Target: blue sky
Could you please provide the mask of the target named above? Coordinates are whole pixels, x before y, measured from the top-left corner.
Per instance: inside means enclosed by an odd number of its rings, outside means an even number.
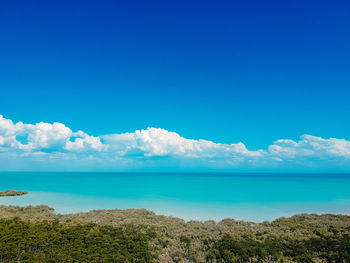
[[[265,150],[278,139],[290,139],[297,142],[304,133],[325,139],[334,138],[350,140],[350,33],[350,3],[346,1],[13,1],[5,0],[0,3],[0,114],[14,123],[21,121],[27,124],[62,122],[74,132],[81,130],[92,136],[123,133],[155,127],[178,133],[181,137],[198,140],[202,139],[225,144],[236,144],[242,141],[249,151]],[[181,166],[192,166],[184,161],[180,161]],[[333,164],[328,166],[330,171],[337,165]],[[26,169],[31,169],[29,160]],[[165,168],[168,162],[162,161]],[[299,163],[298,170],[304,166]]]

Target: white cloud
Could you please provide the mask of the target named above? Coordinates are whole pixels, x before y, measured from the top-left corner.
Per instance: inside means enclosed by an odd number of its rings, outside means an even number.
[[[71,129],[63,124],[55,122],[53,124],[41,122],[34,125],[30,124],[24,124],[21,122],[14,124],[11,120],[6,119],[0,114],[0,146],[9,148],[7,150],[19,150],[35,152],[41,150],[60,152],[71,151],[82,151],[91,150],[102,151],[103,146],[99,137],[93,137],[81,131],[73,133]],[[21,142],[19,138],[25,138],[26,143]]]
[[[268,151],[272,156],[277,156],[283,159],[304,158],[308,157],[313,158],[323,159],[336,158],[341,158],[350,159],[350,141],[342,139],[337,139],[333,138],[327,139],[322,139],[324,138],[308,135],[302,135],[300,141],[298,142],[283,139],[276,141],[273,145],[269,146]]]
[[[28,138],[28,145],[33,149],[57,149],[64,148],[67,142],[72,135],[71,129],[60,123],[56,123],[56,122],[52,124],[40,122],[40,123],[33,125],[24,125],[27,132]]]
[[[102,151],[106,148],[108,148],[106,146],[102,144],[100,137],[89,136],[89,135],[81,131],[72,134],[71,138],[70,139],[72,140],[67,140],[65,145],[65,149],[71,151],[82,151],[87,150]],[[72,138],[75,137],[75,139]]]
[[[259,169],[285,167],[295,167],[299,168],[312,167],[343,167],[350,170],[350,141],[334,138],[326,139],[304,134],[298,142],[286,139],[277,140],[265,150],[249,151],[243,143],[226,144],[216,143],[205,140],[196,140],[183,138],[177,133],[158,128],[149,128],[142,130],[138,130],[132,133],[112,134],[100,136],[91,136],[82,131],[73,132],[70,128],[61,123],[56,122],[52,124],[42,122],[35,124],[14,123],[0,115],[0,161],[11,158],[20,162],[24,160],[38,160],[42,161],[65,160],[111,166],[125,165],[126,169],[134,166],[141,167],[149,165],[162,167],[173,166],[189,167],[233,169],[238,167],[242,169]]]
[[[243,143],[231,144],[232,145],[215,143],[210,141],[202,140],[193,140],[184,138],[174,132],[170,132],[166,130],[158,128],[147,128],[149,129],[139,131],[138,129],[135,133],[116,134],[106,135],[102,137],[107,144],[111,147],[111,150],[115,150],[117,154],[125,155],[138,153],[147,156],[179,156],[191,158],[212,158],[233,157],[236,155],[240,155],[248,157],[261,155],[261,151],[248,151]]]

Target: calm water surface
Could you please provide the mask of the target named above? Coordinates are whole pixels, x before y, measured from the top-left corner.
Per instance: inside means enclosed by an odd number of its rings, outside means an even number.
[[[335,213],[350,214],[350,174],[232,174],[154,173],[47,173],[1,172],[0,177],[0,190],[10,189],[30,191],[29,195],[14,197],[0,197],[0,204],[11,205],[30,205],[46,204],[54,208],[59,213],[68,213],[95,209],[130,208],[144,208],[152,210],[159,214],[171,215],[187,219],[208,220],[206,219],[220,220],[227,217],[258,222],[266,220],[272,220],[278,217],[292,215],[296,213]]]

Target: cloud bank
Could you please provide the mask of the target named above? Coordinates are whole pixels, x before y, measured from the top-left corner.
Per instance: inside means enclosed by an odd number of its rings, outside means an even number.
[[[14,123],[0,115],[0,170],[29,170],[33,169],[52,170],[68,169],[75,170],[140,170],[144,169],[185,170],[198,170],[205,169],[254,171],[265,170],[320,170],[325,169],[329,171],[335,170],[350,171],[350,140],[332,138],[326,139],[310,135],[302,135],[299,141],[284,139],[277,140],[265,149],[250,152],[242,142],[230,144],[215,143],[207,140],[194,140],[181,137],[179,134],[159,128],[149,128],[131,133],[112,134],[97,136],[92,136],[82,131],[73,131],[62,123],[49,123],[25,124],[21,122]]]

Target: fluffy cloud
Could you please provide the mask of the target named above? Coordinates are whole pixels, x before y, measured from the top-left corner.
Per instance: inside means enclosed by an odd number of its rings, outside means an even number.
[[[132,133],[114,134],[99,136],[91,136],[82,131],[73,132],[70,128],[61,123],[46,123],[42,122],[35,124],[14,123],[0,115],[0,162],[11,158],[21,163],[24,159],[28,161],[38,160],[48,162],[52,160],[68,160],[87,165],[94,162],[93,170],[98,166],[123,167],[127,169],[131,167],[143,167],[148,165],[156,167],[178,166],[189,167],[233,169],[237,168],[246,169],[259,169],[283,167],[287,168],[292,167],[302,168],[313,167],[324,167],[327,163],[329,168],[343,167],[350,170],[350,141],[332,138],[326,139],[304,134],[298,142],[286,139],[277,140],[265,150],[251,151],[247,149],[243,143],[226,144],[216,143],[205,140],[195,140],[183,138],[177,133],[158,128],[150,128],[136,131]]]
[[[350,159],[350,141],[342,139],[337,139],[333,138],[327,139],[322,139],[324,138],[308,135],[303,135],[298,143],[292,140],[281,139],[277,141],[267,149],[272,156],[277,156],[283,159],[308,158],[307,157],[313,158],[317,158],[321,160],[327,160],[331,158],[341,158]]]
[[[158,128],[148,128],[148,129],[139,131],[138,129],[135,133],[116,134],[106,135],[102,137],[109,146],[112,151],[114,150],[116,154],[128,155],[137,154],[141,154],[145,156],[178,156],[190,158],[233,158],[236,156],[252,157],[261,155],[262,151],[248,151],[243,143],[231,144],[230,145],[226,144],[215,143],[205,140],[193,140],[184,138],[174,132],[170,132],[166,130]]]
[[[11,120],[6,119],[0,114],[0,147],[4,152],[5,148],[9,151],[19,151],[36,153],[37,152],[55,152],[78,151],[86,151],[91,150],[100,151],[104,148],[99,137],[90,136],[81,131],[73,133],[70,128],[61,123],[53,123],[53,124],[41,122],[34,125],[30,124],[24,124],[21,122],[14,124]]]

